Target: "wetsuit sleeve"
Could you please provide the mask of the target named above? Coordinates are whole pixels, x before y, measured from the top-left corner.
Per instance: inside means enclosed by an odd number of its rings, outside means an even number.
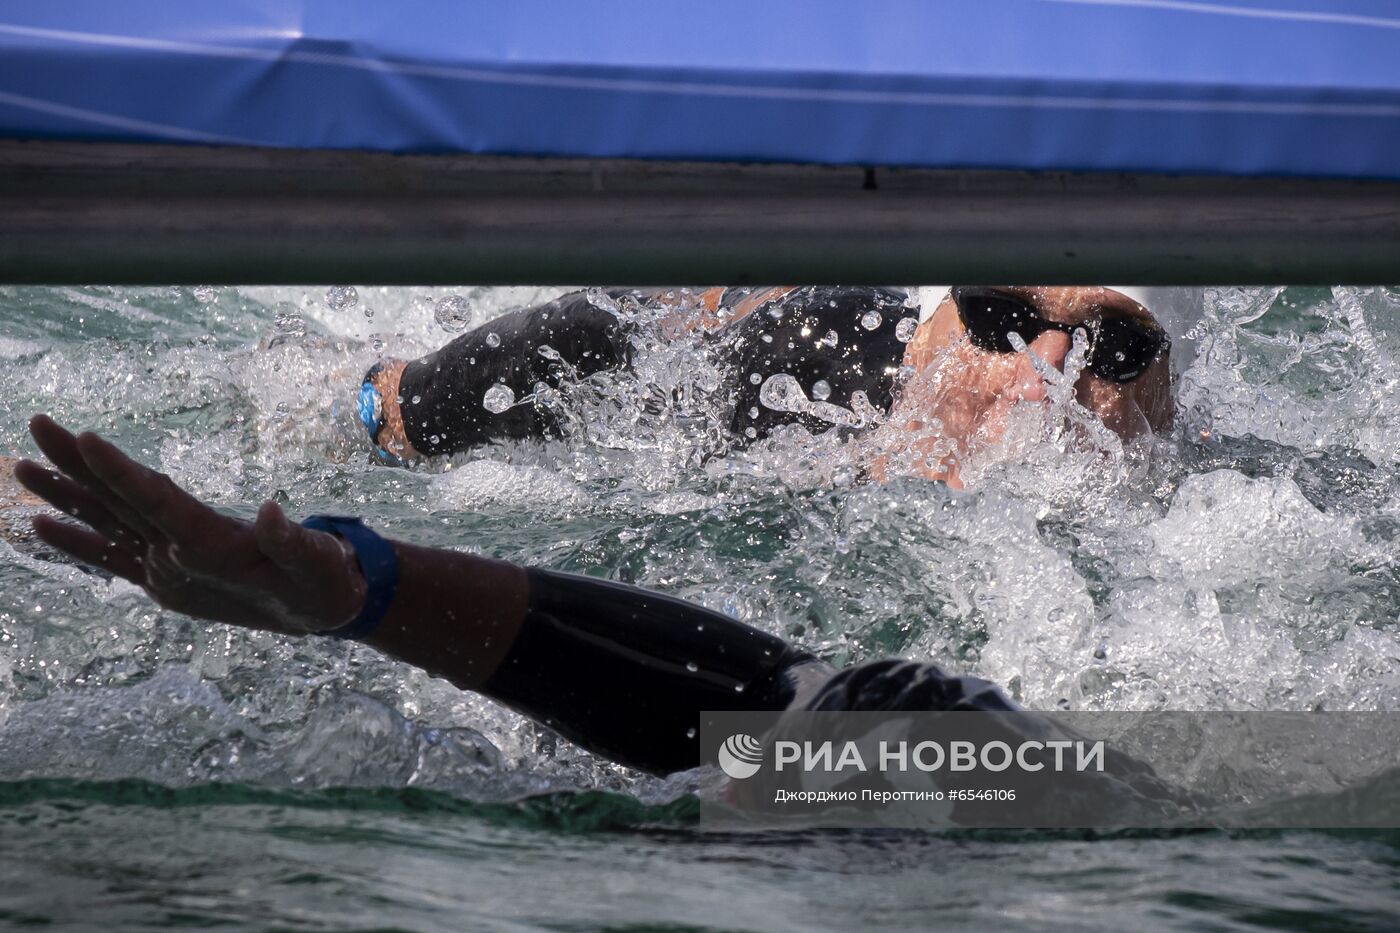
[[[590,751],[635,768],[662,775],[699,766],[699,712],[706,710],[784,710],[792,702],[797,688],[794,670],[818,662],[778,638],[718,613],[669,596],[599,579],[531,569],[527,615],[510,653],[483,688],[483,692],[549,727]]]
[[[572,293],[546,304],[509,312],[457,338],[434,353],[409,363],[402,374],[399,391],[406,435],[415,450],[428,455],[452,453],[497,440],[542,438],[556,433],[558,424],[547,408],[528,402],[512,404],[531,395],[539,382],[556,389],[565,379],[578,379],[626,365],[629,353],[626,326],[615,314],[591,304],[583,293]],[[487,391],[498,385],[509,389],[509,400],[497,411],[484,405]]]

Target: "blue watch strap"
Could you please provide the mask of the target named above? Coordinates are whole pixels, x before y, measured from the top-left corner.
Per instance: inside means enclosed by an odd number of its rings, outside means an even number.
[[[363,608],[357,617],[345,625],[321,634],[344,639],[362,639],[373,633],[388,612],[396,593],[399,580],[399,568],[397,555],[391,543],[377,534],[356,517],[319,514],[308,517],[301,523],[303,527],[336,535],[351,544],[367,584],[368,590]]]

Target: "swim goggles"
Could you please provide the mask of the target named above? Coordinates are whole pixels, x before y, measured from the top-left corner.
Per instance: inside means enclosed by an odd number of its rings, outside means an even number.
[[[1008,336],[1013,331],[1028,345],[1044,332],[1054,330],[1070,334],[1079,329],[1085,329],[1090,341],[1085,367],[1099,378],[1118,383],[1126,383],[1138,378],[1153,361],[1170,347],[1170,339],[1163,329],[1155,324],[1123,315],[1104,317],[1073,324],[1049,320],[1030,302],[1015,295],[992,288],[978,287],[956,287],[950,290],[960,318],[973,345],[983,350],[1002,354],[1016,352]]]
[[[375,451],[384,461],[396,466],[406,465],[402,459],[390,453],[380,444],[379,437],[383,427],[383,407],[381,395],[373,383],[373,379],[383,368],[383,363],[375,363],[366,374],[360,388],[357,398],[357,413],[368,434]]]

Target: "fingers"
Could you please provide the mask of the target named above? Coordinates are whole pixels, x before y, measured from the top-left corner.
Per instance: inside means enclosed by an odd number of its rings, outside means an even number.
[[[149,541],[155,537],[155,531],[116,494],[103,479],[94,473],[82,455],[77,438],[46,415],[33,416],[30,422],[31,434],[42,451],[59,470],[99,499],[111,513],[135,533]]]
[[[166,476],[140,464],[94,433],[86,432],[76,438],[76,448],[92,474],[117,498],[117,502],[107,501],[114,511],[148,540],[154,537],[152,530],[176,542],[197,541],[206,547],[211,543],[211,523],[217,523],[219,515],[181,489]]]
[[[75,437],[47,415],[39,414],[30,419],[29,428],[32,436],[47,458],[61,471],[81,484],[90,485],[96,481],[89,471],[78,450]]]
[[[31,521],[36,534],[46,544],[82,562],[103,568],[138,585],[145,585],[144,567],[139,557],[129,550],[111,542],[102,535],[46,516],[37,516]]]
[[[343,565],[347,560],[345,547],[339,539],[328,533],[310,530],[291,523],[282,510],[275,502],[267,501],[260,508],[255,525],[255,534],[260,551],[277,566],[289,572]]]
[[[59,510],[86,523],[108,539],[129,546],[143,544],[139,536],[119,520],[97,497],[69,478],[27,460],[21,460],[15,467],[14,475],[21,485]]]

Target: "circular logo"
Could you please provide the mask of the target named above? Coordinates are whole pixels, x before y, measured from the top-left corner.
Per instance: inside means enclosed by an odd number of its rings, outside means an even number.
[[[748,734],[739,733],[730,736],[721,746],[718,753],[719,764],[723,772],[732,779],[740,780],[750,778],[760,770],[763,760],[763,749],[760,742]]]

